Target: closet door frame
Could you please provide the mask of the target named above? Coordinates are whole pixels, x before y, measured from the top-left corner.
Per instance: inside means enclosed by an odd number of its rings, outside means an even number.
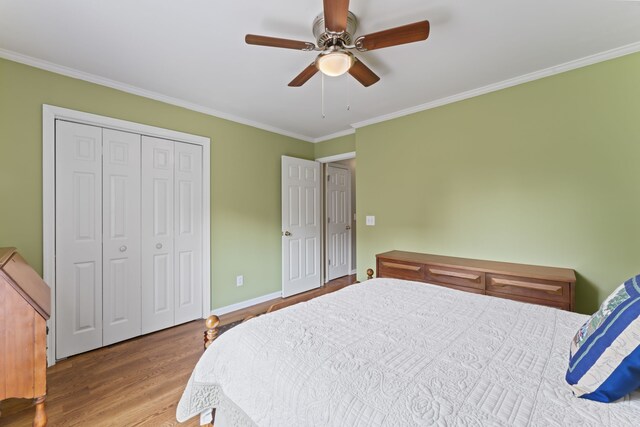
[[[117,130],[193,144],[202,146],[202,156],[203,160],[202,169],[202,249],[202,313],[204,318],[211,314],[210,264],[211,260],[210,223],[210,199],[211,189],[210,158],[211,142],[210,138],[98,115],[50,105],[43,104],[42,110],[43,130],[42,142],[43,216],[43,279],[51,287],[52,305],[51,318],[46,322],[49,327],[47,357],[49,367],[55,364],[55,348],[56,338],[55,321],[56,317],[55,308],[56,285],[55,280],[55,120],[63,120]]]

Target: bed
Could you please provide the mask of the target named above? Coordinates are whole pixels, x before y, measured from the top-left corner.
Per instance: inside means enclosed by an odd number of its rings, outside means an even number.
[[[216,408],[215,427],[236,426],[410,426],[417,425],[470,426],[615,426],[636,425],[640,417],[640,393],[636,391],[614,403],[604,404],[574,397],[564,381],[569,343],[587,316],[554,308],[476,294],[419,282],[385,278],[378,278],[250,320],[222,334],[205,352],[195,368],[178,406],[176,419],[183,421],[199,415],[203,424],[211,421],[211,409]]]

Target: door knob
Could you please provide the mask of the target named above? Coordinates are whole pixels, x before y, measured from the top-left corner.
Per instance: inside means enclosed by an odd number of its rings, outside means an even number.
[[[156,246],[157,249],[162,249],[162,247],[163,247],[161,243],[157,243]]]
[[[283,235],[288,237],[292,235],[293,234],[288,231],[286,231],[283,233],[285,234]]]
[[[121,252],[125,252],[127,250],[127,246],[124,245],[120,247],[119,250]]]
[[[348,224],[346,227],[346,230],[350,230],[351,228],[350,224],[349,226]]]

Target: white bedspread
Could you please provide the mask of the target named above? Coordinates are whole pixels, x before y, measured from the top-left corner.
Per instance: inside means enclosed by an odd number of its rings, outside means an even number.
[[[255,318],[224,333],[204,354],[195,369],[179,404],[177,418],[182,421],[216,406],[224,419],[216,419],[216,427],[223,427],[219,422],[234,426],[406,426],[421,425],[464,426],[640,426],[640,391],[615,403],[605,404],[574,398],[564,381],[570,340],[587,316],[550,308],[462,292],[431,285],[390,279],[374,279],[285,309]]]

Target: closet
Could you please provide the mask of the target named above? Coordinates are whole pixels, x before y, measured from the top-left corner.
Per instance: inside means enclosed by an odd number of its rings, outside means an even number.
[[[202,146],[56,119],[55,136],[55,191],[56,359],[62,358],[202,317],[202,272],[203,238],[202,209],[203,197]]]

